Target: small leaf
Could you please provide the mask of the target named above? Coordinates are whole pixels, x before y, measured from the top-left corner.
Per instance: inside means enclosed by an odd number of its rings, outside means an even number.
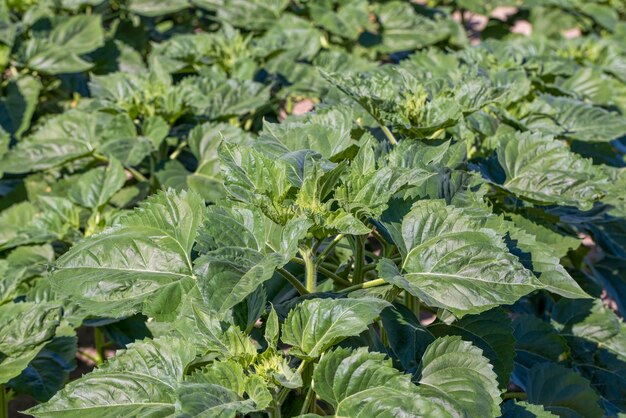
[[[114,194],[123,187],[126,180],[125,173],[123,168],[119,161],[112,159],[107,167],[100,167],[92,170],[82,175],[78,182],[73,185],[69,192],[70,198],[79,205],[93,209],[98,209],[105,205]]]
[[[326,350],[347,337],[359,335],[380,313],[389,303],[376,299],[312,299],[307,300],[290,311],[282,327],[282,341],[292,346],[290,353],[305,359],[317,358]]]

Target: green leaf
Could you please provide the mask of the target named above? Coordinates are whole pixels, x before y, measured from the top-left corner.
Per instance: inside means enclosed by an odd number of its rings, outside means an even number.
[[[382,259],[378,267],[379,276],[386,281],[406,290],[429,305],[448,309],[459,317],[468,314],[482,312],[503,304],[510,304],[538,287],[531,272],[525,269],[508,250],[501,237],[493,230],[481,227],[459,209],[439,201],[418,201],[411,212],[404,217],[401,229],[403,245],[409,250],[402,265],[403,275],[390,260]]]
[[[213,383],[185,383],[178,389],[179,407],[182,412],[182,417],[234,417],[238,414],[244,414],[264,410],[272,400],[272,396],[265,386],[265,382],[258,376],[251,376],[246,378],[242,393],[238,393],[226,387]]]
[[[326,350],[347,337],[359,335],[380,313],[389,304],[383,300],[363,298],[365,299],[315,299],[307,300],[290,311],[283,325],[281,341],[292,346],[290,353],[304,359],[311,359],[319,357]]]
[[[529,115],[522,119],[523,123],[531,130],[582,141],[599,142],[610,141],[626,134],[626,118],[619,114],[579,101],[566,98],[544,95],[531,104]]]
[[[30,395],[39,401],[44,402],[48,400],[57,392],[62,389],[69,377],[70,373],[76,366],[76,361],[77,339],[72,329],[68,329],[67,334],[59,336],[59,333],[49,342],[45,346],[29,364],[27,368],[17,377],[12,380],[6,385],[17,393]]]
[[[129,8],[132,12],[143,16],[156,17],[178,12],[189,7],[190,5],[188,0],[178,0],[168,1],[167,3],[157,0],[131,0]]]
[[[418,393],[424,396],[435,398],[452,405],[469,416],[478,417],[499,416],[500,394],[498,390],[497,376],[487,358],[483,356],[482,350],[456,336],[438,338],[428,348],[423,356],[420,383]]]
[[[392,367],[390,360],[385,360],[383,353],[368,352],[366,348],[361,348],[353,351],[348,349],[339,348],[322,356],[314,371],[313,382],[315,390],[319,397],[333,406],[336,416],[349,417],[361,417],[364,410],[374,414],[379,417],[410,416],[447,416],[443,407],[420,396],[417,392],[417,387],[411,383],[410,376],[402,373]]]
[[[30,39],[23,49],[23,59],[27,67],[31,69],[45,74],[54,75],[66,73],[76,73],[85,71],[94,66],[62,46],[51,43],[43,39]]]
[[[60,322],[61,310],[57,304],[39,303],[11,303],[0,305],[0,326],[3,331],[0,335],[0,384],[4,384],[21,373],[55,334],[56,329]]]
[[[499,388],[506,388],[513,368],[513,360],[515,356],[515,339],[513,335],[513,328],[510,320],[502,309],[493,309],[478,315],[466,316],[448,325],[441,323],[433,324],[427,328],[434,336],[459,335],[463,340],[468,341],[482,350],[484,355],[488,358],[498,376]]]
[[[537,364],[530,369],[526,388],[528,403],[542,405],[545,410],[557,414],[562,417],[589,417],[604,416],[603,411],[599,405],[600,398],[591,387],[588,381],[570,369],[556,364],[544,363]]]
[[[78,182],[73,185],[69,192],[69,196],[76,204],[93,209],[98,209],[104,206],[116,192],[122,188],[126,180],[125,172],[119,161],[111,159],[107,167],[98,167],[82,175]]]
[[[295,119],[276,124],[265,123],[261,134],[258,140],[263,148],[269,147],[283,154],[292,151],[307,149],[313,150],[321,154],[324,158],[331,159],[340,155],[354,143],[351,137],[352,120],[349,113],[335,108],[325,113],[306,116],[301,120]]]
[[[498,160],[506,175],[506,181],[502,184],[503,188],[518,196],[543,204],[555,204],[571,206],[576,206],[583,210],[589,210],[595,201],[599,200],[603,195],[609,179],[588,160],[582,158],[570,151],[565,143],[555,140],[548,136],[525,134],[513,135],[503,138],[497,150]]]
[[[516,355],[515,360],[517,364],[522,366],[528,370],[535,364],[546,362],[557,362],[566,357],[569,352],[569,348],[565,339],[557,333],[555,329],[549,324],[533,316],[527,315],[523,315],[518,317],[513,321],[514,329]]]
[[[59,24],[54,27],[49,36],[49,40],[54,44],[59,46],[75,54],[84,54],[92,51],[104,45],[104,33],[102,27],[101,15],[76,15],[61,20]]]
[[[28,413],[36,417],[69,417],[79,415],[86,417],[153,416],[167,416],[175,413],[176,389],[182,381],[185,368],[195,357],[195,349],[181,340],[172,338],[161,338],[156,340],[150,340],[134,343],[96,370],[70,383],[48,402],[31,408]]]
[[[193,269],[190,257],[197,230],[204,217],[205,208],[201,197],[191,193],[176,193],[169,191],[160,193],[147,200],[141,207],[121,220],[119,225],[87,239],[78,244],[57,261],[57,270],[52,278],[54,289],[61,294],[72,298],[93,315],[105,315],[111,317],[122,317],[142,311],[148,315],[167,316],[179,309],[182,297],[194,283]]]
[[[31,120],[37,104],[41,87],[41,83],[33,77],[29,76],[24,76],[10,80],[6,88],[6,95],[0,101],[0,126],[9,133],[13,134],[16,138],[20,138],[25,131],[29,128]]]
[[[26,173],[51,168],[77,158],[89,155],[100,141],[102,132],[111,118],[99,113],[87,113],[82,111],[72,110],[49,119],[37,129],[34,133],[23,139],[0,160],[0,172],[11,173]],[[107,133],[111,135],[118,134],[114,130]]]
[[[212,354],[222,359],[234,359],[247,367],[256,355],[256,350],[248,335],[242,332],[238,327],[222,323],[207,309],[193,303],[192,308],[196,327],[200,335],[194,336],[201,339],[203,349],[208,355]]]
[[[270,312],[265,323],[265,328],[264,337],[270,348],[274,348],[278,345],[279,328],[279,324],[278,317],[274,308],[272,307]]]
[[[394,357],[398,359],[404,370],[412,372],[416,371],[423,355],[428,345],[434,341],[434,337],[429,330],[422,326],[416,317],[408,308],[403,305],[398,304],[391,308],[384,309],[381,315],[381,321],[386,332],[390,350]]]
[[[310,225],[309,221],[299,218],[290,219],[284,227],[274,223],[258,210],[235,206],[230,208],[218,206],[211,206],[208,212],[206,223],[200,232],[198,248],[203,249],[204,255],[196,261],[195,271],[198,278],[198,285],[209,309],[214,310],[217,315],[222,315],[255,291],[261,285],[272,277],[276,269],[288,263],[296,254],[299,241],[304,238]]]
[[[559,416],[547,411],[540,405],[535,405],[524,402],[515,402],[511,401],[503,404],[502,409],[502,418],[549,418]]]

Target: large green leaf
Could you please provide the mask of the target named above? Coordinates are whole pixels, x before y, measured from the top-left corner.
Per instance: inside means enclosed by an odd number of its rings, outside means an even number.
[[[0,171],[11,173],[25,173],[30,171],[46,169],[76,158],[87,155],[91,152],[93,147],[98,141],[97,132],[105,121],[98,118],[98,114],[88,114],[77,111],[71,111],[50,119],[31,135],[25,138],[9,151],[0,162]]]
[[[584,210],[590,209],[595,201],[599,200],[603,195],[609,179],[588,160],[584,159],[570,151],[565,143],[548,136],[534,135],[525,133],[513,135],[503,138],[497,150],[498,160],[506,175],[506,179],[502,187],[514,194],[541,204],[557,204],[571,206],[576,206]]]
[[[526,270],[508,250],[502,238],[493,230],[481,227],[458,208],[447,206],[441,201],[419,201],[404,218],[399,236],[395,237],[396,241],[403,240],[402,244],[408,251],[402,265],[403,274],[390,260],[383,259],[379,264],[378,270],[380,277],[418,297],[429,305],[447,309],[460,317],[467,314],[478,313],[503,304],[510,304],[539,287],[530,271]]]
[[[409,417],[426,416],[451,416],[445,410],[443,406],[422,397],[417,393],[417,387],[410,381],[410,376],[402,373],[392,367],[390,360],[386,360],[382,353],[368,352],[366,348],[361,348],[357,350],[337,349],[324,355],[315,369],[313,380],[315,390],[319,397],[333,406],[336,416],[349,417],[361,417],[364,412],[380,417],[386,417],[405,416]]]
[[[221,315],[251,294],[260,286],[274,275],[275,269],[286,265],[296,254],[299,241],[304,238],[311,223],[302,218],[293,218],[284,226],[278,225],[269,219],[258,209],[241,206],[226,207],[214,206],[209,208],[204,227],[200,231],[198,239],[200,248],[204,255],[196,261],[195,271],[198,278],[198,285],[209,309],[215,310],[216,314]]]
[[[180,339],[162,338],[155,340],[148,340],[131,345],[127,350],[121,352],[98,369],[70,383],[47,403],[31,408],[28,413],[36,417],[69,417],[79,415],[86,417],[155,416],[169,416],[175,412],[176,390],[182,381],[185,368],[196,357],[195,349]]]
[[[82,54],[90,52],[100,47],[104,44],[104,32],[102,26],[102,20],[100,15],[78,15],[62,19],[59,24],[54,27],[49,36],[49,40],[54,44],[62,47],[74,54]]]
[[[140,208],[121,220],[120,224],[85,240],[75,246],[57,261],[57,269],[52,279],[54,288],[61,294],[72,298],[93,315],[120,317],[141,311],[149,315],[168,316],[177,310],[186,291],[194,285],[193,265],[190,258],[197,231],[204,217],[205,208],[202,199],[195,194],[182,192],[178,194],[168,190],[147,200]]]
[[[443,402],[454,406],[458,411],[473,417],[499,416],[500,394],[498,390],[497,375],[493,372],[493,367],[480,349],[456,336],[438,338],[428,348],[423,356],[419,389],[418,393],[424,396],[439,399]]]
[[[544,95],[531,105],[529,115],[524,118],[523,122],[529,129],[555,135],[583,141],[610,141],[626,134],[626,118],[614,112],[608,111],[602,108],[593,106],[583,102],[571,99]]]
[[[307,300],[290,311],[283,325],[281,340],[285,343],[291,345],[290,353],[305,359],[317,358],[326,350],[347,337],[359,335],[380,313],[389,304],[382,300],[367,298],[362,299],[315,299]]]

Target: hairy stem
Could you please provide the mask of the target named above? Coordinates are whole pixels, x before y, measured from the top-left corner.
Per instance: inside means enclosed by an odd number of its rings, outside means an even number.
[[[309,293],[312,293],[316,291],[317,281],[317,269],[313,254],[311,248],[300,248],[300,254],[304,262],[305,270],[306,284],[306,288]]]
[[[281,274],[300,294],[301,295],[309,294],[309,292],[305,286],[303,286],[301,282],[293,275],[288,271],[283,268],[278,268],[277,270],[279,274]]]
[[[336,283],[340,284],[344,286],[348,286],[352,284],[347,280],[337,275],[331,271],[321,266],[318,266],[316,270],[333,280]],[[291,261],[301,265],[305,265],[305,262],[301,259],[297,258],[293,258]]]

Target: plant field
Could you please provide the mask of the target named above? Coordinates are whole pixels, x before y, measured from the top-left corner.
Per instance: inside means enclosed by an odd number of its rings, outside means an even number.
[[[0,418],[27,416],[40,418],[291,417],[626,417],[626,195],[626,2],[622,0],[393,0],[0,0]]]

